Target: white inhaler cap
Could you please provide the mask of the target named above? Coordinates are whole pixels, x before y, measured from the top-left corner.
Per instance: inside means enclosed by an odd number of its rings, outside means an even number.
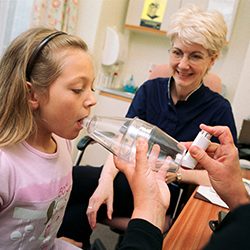
[[[201,130],[196,137],[192,144],[193,145],[195,145],[205,150],[206,150],[210,143],[210,138],[211,140],[212,135],[207,132],[203,130]],[[191,156],[189,152],[188,151],[184,157],[183,157],[181,165],[184,167],[191,169],[194,169],[197,163],[197,161]]]

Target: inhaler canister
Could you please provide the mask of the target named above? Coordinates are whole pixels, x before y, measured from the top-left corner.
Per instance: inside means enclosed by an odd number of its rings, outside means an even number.
[[[195,145],[203,149],[204,150],[206,150],[210,143],[210,138],[211,140],[212,135],[207,132],[203,130],[201,130],[196,137],[192,144],[193,145]],[[181,165],[184,167],[192,169],[194,169],[197,163],[197,161],[191,156],[189,152],[188,151],[184,157],[183,157]]]

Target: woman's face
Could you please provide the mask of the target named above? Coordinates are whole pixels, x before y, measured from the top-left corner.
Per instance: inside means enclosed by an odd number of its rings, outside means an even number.
[[[54,133],[66,139],[72,139],[77,136],[82,128],[81,121],[89,115],[91,107],[96,104],[96,101],[92,90],[94,78],[94,72],[91,58],[85,51],[78,49],[68,49],[62,51],[57,54],[58,60],[62,61],[62,71],[59,77],[51,85],[49,89],[49,96],[46,98],[38,95],[39,101],[39,120],[38,122],[39,130],[43,130],[44,133]]]
[[[198,44],[194,44],[188,45],[184,44],[180,39],[176,38],[170,51],[170,66],[173,73],[173,77],[175,81],[176,87],[185,88],[191,91],[198,87],[208,70],[214,63],[216,56],[209,56],[208,52],[209,51],[202,46]]]

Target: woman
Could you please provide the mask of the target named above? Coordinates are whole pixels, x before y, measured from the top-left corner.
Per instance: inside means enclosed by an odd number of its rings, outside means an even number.
[[[236,129],[230,103],[220,95],[212,91],[203,85],[203,78],[213,65],[226,42],[226,36],[227,28],[222,15],[214,11],[203,11],[193,6],[180,10],[174,14],[168,29],[168,34],[172,45],[169,51],[169,62],[172,72],[172,78],[159,78],[145,82],[136,93],[127,113],[127,117],[137,117],[155,125],[179,141],[193,141],[200,130],[198,126],[202,123],[209,125],[224,125],[230,128],[235,144],[237,138]],[[114,217],[129,217],[133,209],[133,199],[125,177],[116,169],[111,155],[102,169],[88,167],[84,168],[78,167],[73,170],[74,184],[70,202],[67,209],[61,233],[68,235],[79,241],[89,240],[87,235],[75,230],[77,224],[86,233],[85,225],[91,231],[84,213],[86,209],[91,228],[95,227],[97,217],[99,222],[105,218],[112,219],[112,213]],[[185,175],[185,171],[173,174],[167,180],[190,180],[198,184],[204,183],[209,184],[207,174],[203,171],[196,170],[191,174]],[[169,185],[171,193],[171,204],[167,214],[172,214],[175,206],[176,196]],[[96,181],[97,187],[83,179],[87,171]],[[108,208],[98,210],[103,203]],[[70,227],[72,220],[77,223]],[[213,142],[218,140],[212,137]],[[85,190],[84,195],[80,190]],[[197,175],[203,178],[195,178]],[[92,197],[88,195],[93,192]],[[123,227],[128,223],[125,221]],[[74,216],[72,212],[74,208]]]

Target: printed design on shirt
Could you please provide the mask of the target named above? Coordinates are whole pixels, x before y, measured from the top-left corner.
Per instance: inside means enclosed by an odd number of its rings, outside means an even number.
[[[71,190],[71,186],[67,183],[60,188],[58,195],[54,200],[48,201],[47,208],[41,209],[36,210],[23,207],[15,207],[13,214],[13,219],[17,220],[17,226],[15,230],[9,234],[12,241],[18,241],[18,249],[22,250],[27,249],[27,242],[25,248],[21,246],[23,241],[32,243],[32,242],[36,241],[36,244],[39,240],[38,246],[40,243],[40,249],[47,249],[51,244],[51,240],[55,239],[57,232],[61,224],[66,206]]]

